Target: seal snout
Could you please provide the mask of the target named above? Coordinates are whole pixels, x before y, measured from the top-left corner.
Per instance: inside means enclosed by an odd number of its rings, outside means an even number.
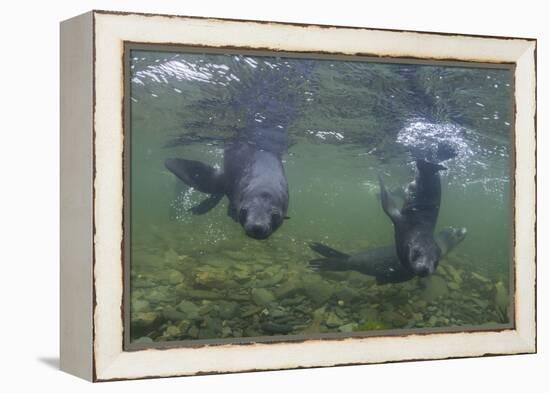
[[[415,270],[416,270],[416,274],[421,277],[425,277],[429,275],[433,272],[431,268],[429,266],[425,265],[420,265],[422,266],[418,266]]]
[[[265,225],[256,223],[255,224],[251,224],[245,225],[245,231],[247,235],[253,238],[258,239],[264,239],[268,237],[271,233],[271,229],[269,225]]]

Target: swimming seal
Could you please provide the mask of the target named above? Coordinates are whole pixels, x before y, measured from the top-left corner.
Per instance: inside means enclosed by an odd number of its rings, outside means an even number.
[[[313,251],[323,256],[325,258],[314,259],[310,261],[310,267],[317,271],[347,271],[351,270],[375,277],[378,285],[393,283],[399,283],[407,281],[415,277],[415,275],[411,270],[404,267],[399,260],[394,246],[377,247],[369,250],[350,255],[336,250],[320,243],[313,243],[309,245]],[[441,258],[447,254],[463,241],[466,236],[467,232],[466,228],[462,228],[446,227],[439,232],[435,238],[437,244],[441,251]]]
[[[202,162],[178,158],[170,158],[165,161],[165,167],[186,184],[211,196],[190,210],[196,214],[204,214],[217,205],[224,195],[228,197],[229,203],[228,215],[240,223],[248,236],[257,239],[264,239],[270,236],[282,223],[287,213],[289,197],[287,180],[282,163],[282,152],[279,134],[283,131],[279,129],[274,130],[256,129],[249,136],[236,138],[226,143],[224,149],[224,163],[223,170],[218,170]],[[270,143],[276,139],[277,143]]]
[[[426,276],[434,272],[439,261],[442,251],[434,239],[433,235],[439,212],[441,197],[441,185],[439,171],[447,169],[443,165],[429,162],[423,159],[416,159],[417,173],[415,179],[406,187],[406,198],[403,206],[400,210],[388,192],[381,177],[379,175],[381,203],[384,211],[392,221],[394,226],[395,246],[398,257],[402,265],[418,276]]]

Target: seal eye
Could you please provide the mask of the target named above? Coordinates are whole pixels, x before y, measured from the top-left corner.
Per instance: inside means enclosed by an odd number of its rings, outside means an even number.
[[[247,219],[247,210],[245,208],[241,208],[239,212],[239,222],[243,225],[244,225]]]
[[[272,226],[276,226],[279,225],[282,220],[282,218],[280,214],[278,213],[272,213],[271,219],[272,223]]]
[[[421,255],[420,251],[419,250],[415,248],[412,252],[411,255],[411,259],[412,261],[416,261]]]

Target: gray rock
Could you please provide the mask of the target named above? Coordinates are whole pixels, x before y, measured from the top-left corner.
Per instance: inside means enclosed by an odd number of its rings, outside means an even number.
[[[153,341],[150,337],[144,336],[132,341],[132,343],[139,344],[148,344],[153,343]]]
[[[184,316],[185,317],[180,319],[185,319],[194,320],[199,318],[199,307],[193,303],[189,301],[184,300],[178,304],[177,308]]]
[[[325,321],[325,325],[330,328],[333,328],[341,326],[344,323],[335,313],[331,312],[327,315],[327,317]]]
[[[234,317],[238,312],[238,304],[234,302],[220,302],[219,305],[219,314],[221,318],[226,319],[230,319]]]
[[[303,288],[308,298],[316,305],[321,305],[325,303],[333,296],[334,292],[334,287],[327,282],[319,278],[309,278],[303,282]]]
[[[150,306],[148,301],[144,300],[136,300],[131,303],[132,312],[144,312],[150,310]]]
[[[420,296],[424,301],[429,302],[448,295],[449,291],[446,283],[444,279],[438,276],[432,276],[425,280],[426,285]]]
[[[266,289],[262,288],[254,288],[251,292],[251,298],[254,303],[260,306],[265,306],[274,301],[275,297],[272,292]]]
[[[272,322],[264,322],[261,326],[262,330],[268,333],[273,334],[286,334],[290,333],[293,329],[292,325]]]
[[[335,296],[337,299],[342,300],[347,303],[351,302],[359,297],[360,295],[359,291],[355,289],[348,287],[344,287],[335,292]]]
[[[344,325],[343,325],[338,328],[339,331],[347,333],[355,331],[354,330],[355,324],[351,323],[348,324]]]
[[[146,312],[142,313],[137,313],[132,316],[132,324],[134,328],[149,328],[154,325],[159,321],[159,315],[155,312]]]
[[[211,300],[222,299],[224,298],[224,294],[212,291],[204,290],[188,290],[186,293],[187,297],[192,298],[190,299],[206,300],[204,299]]]
[[[256,287],[271,287],[277,284],[284,279],[284,272],[281,270],[272,275],[260,280],[256,281],[255,284]]]
[[[232,329],[228,326],[224,326],[222,329],[222,337],[229,337],[233,335],[233,333]]]
[[[181,336],[181,332],[182,333],[179,327],[173,325],[169,325],[165,330],[162,336],[168,339],[173,339],[178,337]]]
[[[169,308],[162,311],[162,316],[166,319],[173,321],[180,321],[184,319],[186,319],[186,315],[176,310]]]
[[[182,273],[176,270],[172,270],[169,275],[168,280],[169,283],[173,285],[176,285],[180,283],[184,280],[184,277]]]

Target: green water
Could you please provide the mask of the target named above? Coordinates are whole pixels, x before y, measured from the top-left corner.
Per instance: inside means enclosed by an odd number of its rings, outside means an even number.
[[[510,322],[509,302],[510,174],[509,139],[513,91],[511,71],[499,69],[445,67],[322,60],[310,61],[301,69],[300,60],[142,51],[133,51],[131,62],[131,241],[130,338],[135,342],[146,343],[167,341],[354,332],[405,328],[498,326]],[[289,219],[265,241],[248,238],[239,224],[227,216],[227,198],[206,215],[192,215],[188,210],[206,196],[186,186],[164,167],[164,159],[176,157],[198,160],[219,167],[223,165],[223,142],[242,131],[255,106],[256,81],[267,80],[266,88],[278,99],[265,121],[281,121],[291,144],[283,158],[290,191]],[[393,243],[393,227],[379,204],[377,174],[382,174],[390,186],[406,185],[415,175],[409,152],[413,149],[429,149],[445,140],[459,155],[445,163],[449,170],[442,176],[442,200],[437,229],[449,226],[468,228],[468,237],[441,261],[435,275],[398,284],[377,285],[374,278],[357,272],[315,272],[308,265],[317,256],[307,245],[316,241],[350,254]]]

